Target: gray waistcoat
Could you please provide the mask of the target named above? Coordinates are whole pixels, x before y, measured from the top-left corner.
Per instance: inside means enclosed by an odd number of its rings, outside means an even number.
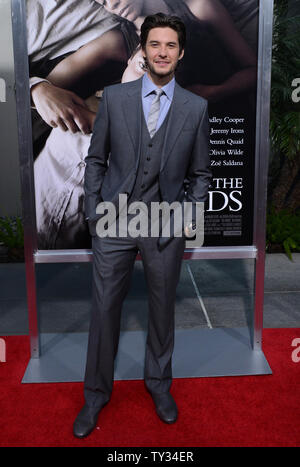
[[[161,161],[161,157],[167,124],[167,123],[169,117],[170,109],[163,123],[151,140],[145,120],[144,115],[142,114],[141,149],[139,164],[136,180],[133,191],[128,199],[129,203],[136,201],[142,201],[146,203],[157,201],[161,201],[161,197],[159,187],[159,174]]]

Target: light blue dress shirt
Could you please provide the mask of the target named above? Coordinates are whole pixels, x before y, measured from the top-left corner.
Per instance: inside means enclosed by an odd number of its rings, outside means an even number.
[[[175,84],[175,77],[171,81],[161,88],[164,92],[160,99],[160,111],[156,129],[156,132],[162,124],[168,112],[173,99]],[[155,93],[151,94],[157,87],[151,80],[145,72],[142,81],[142,97],[143,109],[146,123],[147,123],[148,117],[152,102],[155,97]]]

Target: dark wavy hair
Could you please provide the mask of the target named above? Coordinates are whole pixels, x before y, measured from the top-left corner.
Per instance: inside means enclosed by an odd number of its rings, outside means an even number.
[[[185,25],[179,17],[175,16],[167,15],[163,13],[158,13],[156,14],[147,16],[144,21],[141,27],[141,33],[140,38],[141,46],[144,50],[145,48],[149,32],[151,29],[161,27],[167,27],[171,28],[177,32],[179,44],[180,52],[185,48],[186,38],[186,30]]]

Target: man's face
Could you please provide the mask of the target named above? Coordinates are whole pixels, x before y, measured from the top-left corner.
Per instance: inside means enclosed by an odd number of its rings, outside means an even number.
[[[183,49],[180,53],[178,36],[177,32],[171,28],[167,27],[158,27],[150,30],[148,36],[146,44],[143,53],[146,58],[147,63],[150,74],[151,75],[161,78],[169,76],[171,80],[173,76],[178,62],[184,55]]]

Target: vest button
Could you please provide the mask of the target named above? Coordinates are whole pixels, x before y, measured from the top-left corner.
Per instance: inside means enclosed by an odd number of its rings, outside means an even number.
[[[147,175],[148,173],[148,171],[144,171],[144,174]]]
[[[153,146],[153,143],[149,143],[148,146],[151,147]]]
[[[146,160],[149,161],[152,159],[148,156]]]

